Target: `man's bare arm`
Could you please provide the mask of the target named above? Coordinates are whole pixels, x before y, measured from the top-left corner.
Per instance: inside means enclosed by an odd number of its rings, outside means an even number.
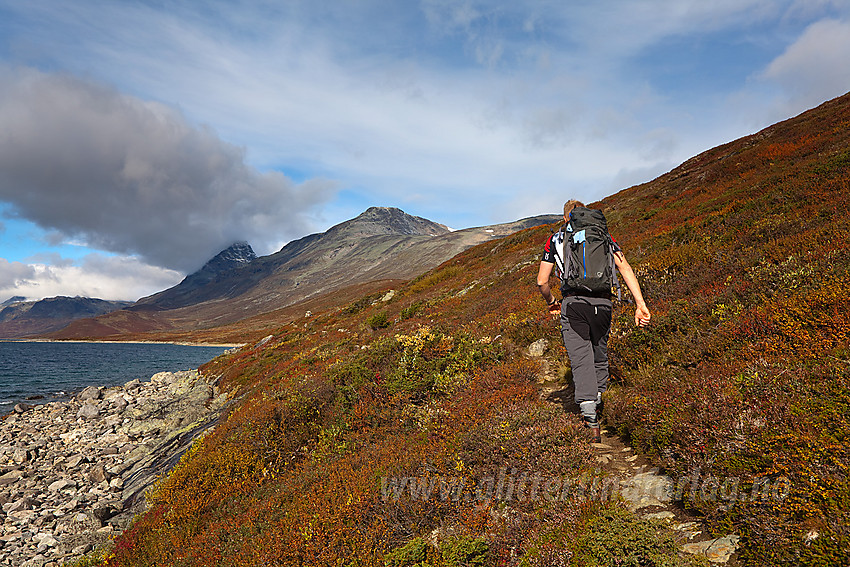
[[[639,326],[644,326],[648,325],[651,317],[651,313],[648,309],[642,294],[639,283],[635,275],[633,270],[622,252],[616,252],[614,255],[615,264],[634,299],[636,304],[635,320],[635,324]]]
[[[549,305],[553,304],[556,301],[549,284],[549,280],[551,276],[554,267],[554,263],[543,261],[541,261],[537,277],[537,285],[540,292],[543,297]]]

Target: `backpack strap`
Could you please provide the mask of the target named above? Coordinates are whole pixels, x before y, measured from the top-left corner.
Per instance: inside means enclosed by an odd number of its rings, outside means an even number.
[[[619,281],[617,270],[614,257],[613,241],[609,233],[607,237],[609,249],[610,264],[610,268],[613,280],[615,286],[617,291],[617,297],[618,301],[622,301],[621,292],[621,285]]]
[[[565,282],[570,273],[572,256],[568,248],[568,240],[566,227],[569,225],[565,223],[561,230],[561,238],[563,255],[562,260],[563,267],[562,282]]]

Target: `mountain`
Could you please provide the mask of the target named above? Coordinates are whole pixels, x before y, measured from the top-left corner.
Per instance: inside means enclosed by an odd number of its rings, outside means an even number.
[[[381,256],[385,251],[382,245],[391,245],[398,250],[416,242],[452,232],[446,227],[422,218],[409,215],[396,208],[372,207],[354,219],[336,225],[323,234],[314,234],[292,242],[273,255],[258,259],[246,243],[231,246],[175,287],[139,300],[133,309],[176,309],[215,300],[231,299],[247,294],[253,297],[252,291],[259,286],[265,289],[285,288],[289,283],[296,287],[305,283],[313,284],[331,274],[338,266],[350,274],[344,281],[356,283],[358,273],[371,268],[375,261],[387,260],[373,255],[375,248],[380,249]],[[271,277],[273,282],[263,281]]]
[[[448,227],[417,216],[412,216],[397,208],[389,207],[371,207],[354,219],[336,225],[328,230],[324,235],[329,238],[336,238],[343,234],[345,238],[367,237],[384,234],[395,235],[428,236],[435,236],[452,232]]]
[[[0,304],[0,338],[17,338],[33,336],[52,332],[63,328],[76,319],[95,317],[128,307],[132,302],[112,301],[81,297],[68,297],[62,296],[33,301],[25,301],[25,298],[16,296]]]
[[[453,231],[444,225],[408,214],[397,208],[371,207],[355,218],[334,226],[323,233],[313,234],[291,242],[274,254],[257,258],[246,243],[233,245],[208,262],[202,269],[188,276],[178,285],[140,300],[125,310],[92,319],[77,321],[49,337],[62,339],[128,336],[143,333],[190,333],[228,325],[257,317],[262,318],[253,327],[266,325],[263,315],[320,298],[337,306],[351,297],[344,289],[357,289],[358,293],[390,286],[397,280],[408,280],[445,261],[471,246],[533,226],[552,223],[559,219],[559,215],[544,215],[501,224]]]
[[[143,308],[147,306],[153,306],[159,309],[172,309],[221,297],[226,297],[238,294],[241,282],[236,278],[228,278],[228,275],[234,273],[257,259],[255,252],[247,242],[238,242],[225,249],[210,260],[199,270],[191,274],[174,287],[141,300],[136,304],[135,308]]]

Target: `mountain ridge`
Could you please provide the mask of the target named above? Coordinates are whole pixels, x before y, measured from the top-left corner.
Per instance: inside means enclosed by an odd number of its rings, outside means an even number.
[[[46,298],[35,301],[28,301],[16,295],[0,305],[0,338],[16,338],[35,336],[60,330],[75,320],[82,318],[89,318],[113,312],[130,306],[133,302],[123,301],[111,301],[94,298],[61,296]]]
[[[139,300],[120,312],[73,322],[65,328],[44,337],[55,339],[92,339],[108,337],[113,340],[128,336],[139,339],[139,333],[165,333],[196,332],[215,326],[227,325],[340,291],[343,287],[364,285],[373,282],[407,280],[445,261],[471,246],[532,226],[553,223],[559,215],[542,215],[511,222],[459,230],[453,230],[442,224],[408,214],[395,207],[370,207],[358,216],[333,226],[323,233],[312,234],[288,243],[275,253],[237,262],[215,262],[226,250],[175,286]]]
[[[264,279],[282,271],[293,272],[306,269],[311,262],[334,259],[345,249],[356,248],[365,241],[374,244],[384,237],[398,245],[408,242],[408,238],[431,237],[451,232],[447,227],[422,218],[409,215],[397,208],[383,207],[370,207],[358,216],[333,226],[323,233],[312,234],[288,243],[277,252],[263,257],[252,256],[249,260],[236,263],[212,263],[233,247],[224,250],[200,270],[188,276],[177,286],[139,300],[133,309],[153,307],[157,309],[171,309],[186,307],[213,300],[231,299],[248,292]],[[296,275],[295,285],[299,285]]]

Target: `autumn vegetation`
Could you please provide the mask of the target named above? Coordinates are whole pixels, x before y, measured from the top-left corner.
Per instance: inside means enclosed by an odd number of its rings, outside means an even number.
[[[541,400],[538,391],[539,362],[523,354],[530,343],[545,337],[563,358],[558,332],[534,286],[541,247],[555,226],[534,228],[472,248],[385,296],[383,290],[268,328],[270,338],[209,362],[201,371],[218,377],[235,402],[218,427],[197,443],[149,496],[150,509],[115,541],[104,562],[111,566],[413,565],[686,565],[697,561],[680,556],[676,539],[661,526],[637,518],[616,501],[571,494],[566,498],[478,499],[471,481],[506,470],[541,474],[545,478],[575,478],[595,473],[595,462],[579,418]],[[656,180],[621,191],[599,203],[638,276],[654,314],[650,327],[637,330],[629,304],[618,306],[610,346],[613,376],[603,420],[671,476],[734,478],[724,498],[704,499],[684,492],[681,505],[700,515],[715,534],[740,534],[742,565],[837,565],[850,563],[850,304],[848,202],[850,195],[850,95],[758,133],[703,153]],[[455,498],[387,498],[387,479],[460,479]],[[789,481],[783,498],[734,498],[779,477]]]

